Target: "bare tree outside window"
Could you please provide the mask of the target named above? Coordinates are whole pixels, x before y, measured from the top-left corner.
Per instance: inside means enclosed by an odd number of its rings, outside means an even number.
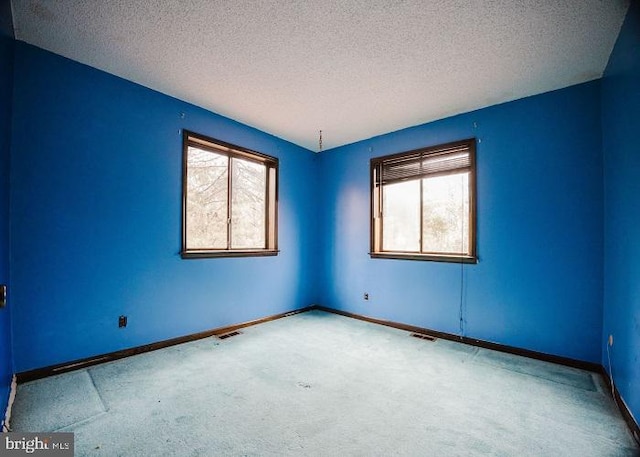
[[[253,248],[265,246],[266,203],[265,199],[266,177],[266,167],[246,160],[232,158],[233,168],[232,190],[233,189],[231,222],[232,228],[232,248]]]
[[[227,211],[228,191],[228,157],[223,155],[189,146],[188,150],[187,191],[186,210],[187,218],[187,249],[204,249],[208,248],[221,249],[227,249],[227,225],[228,215]]]
[[[422,213],[423,220],[422,249],[425,252],[439,252],[452,254],[469,252],[469,218],[470,214],[469,207],[469,172],[422,179],[423,200]]]
[[[277,159],[196,134],[185,132],[183,152],[183,257],[200,257],[270,255],[277,255]]]
[[[464,262],[476,262],[475,227],[475,139],[458,142],[371,159],[371,257],[396,258]]]

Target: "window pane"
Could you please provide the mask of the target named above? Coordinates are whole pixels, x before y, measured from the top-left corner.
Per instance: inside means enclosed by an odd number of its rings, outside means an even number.
[[[276,217],[276,193],[277,175],[275,167],[268,167],[268,174],[269,185],[268,196],[269,199],[268,204],[269,211],[268,215],[269,227],[269,233],[267,245],[270,248],[275,249],[276,247],[277,230]]]
[[[189,146],[187,160],[186,237],[188,249],[227,249],[227,234],[228,162],[228,156]]]
[[[469,172],[455,174],[423,179],[423,251],[432,253],[469,254]]]
[[[266,165],[236,158],[232,158],[232,209],[231,232],[232,236],[231,245],[232,249],[262,249],[266,247],[266,202],[265,198],[266,188]]]
[[[420,180],[412,180],[383,186],[383,225],[382,229],[383,235],[382,250],[387,251],[401,251],[418,252],[420,247]]]

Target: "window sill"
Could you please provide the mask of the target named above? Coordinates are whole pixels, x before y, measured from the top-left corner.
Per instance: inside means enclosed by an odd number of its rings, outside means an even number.
[[[458,263],[474,264],[478,263],[478,258],[474,256],[446,255],[420,254],[395,252],[371,252],[369,254],[371,258],[408,260],[430,261],[454,263]]]
[[[204,250],[191,250],[189,251],[184,251],[180,253],[182,259],[214,258],[229,257],[254,257],[277,256],[280,251],[278,250],[226,250],[222,251]]]

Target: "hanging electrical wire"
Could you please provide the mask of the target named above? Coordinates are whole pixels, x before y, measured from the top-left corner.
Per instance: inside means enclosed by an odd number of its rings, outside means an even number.
[[[460,261],[460,292],[459,315],[459,322],[460,338],[464,339],[464,261],[461,256]],[[461,190],[461,207],[462,211],[461,218],[461,241],[460,251],[461,253],[465,252],[464,244],[465,234],[465,206],[464,202],[465,188],[464,180],[461,180],[462,189]]]

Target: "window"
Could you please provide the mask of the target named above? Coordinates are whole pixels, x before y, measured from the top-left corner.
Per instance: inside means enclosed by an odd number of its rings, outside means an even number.
[[[183,135],[183,221],[182,258],[201,257],[277,255],[277,189],[278,159],[210,138],[185,131]]]
[[[471,139],[378,158],[371,159],[371,256],[377,258],[399,258],[474,263],[477,261],[475,231],[476,224],[475,197],[475,139]]]

